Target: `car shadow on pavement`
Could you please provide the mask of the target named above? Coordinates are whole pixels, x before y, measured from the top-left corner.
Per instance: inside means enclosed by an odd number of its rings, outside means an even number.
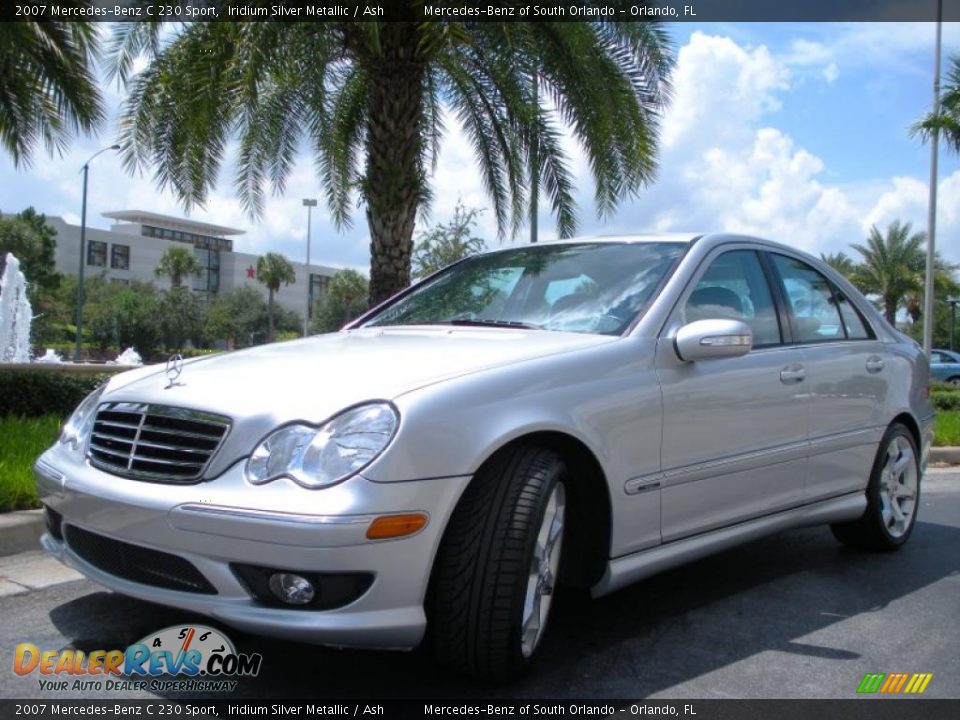
[[[797,640],[837,622],[867,613],[894,613],[887,605],[960,570],[960,553],[943,551],[960,546],[960,528],[919,521],[909,544],[897,553],[865,553],[841,547],[825,527],[796,530],[766,538],[664,573],[595,601],[570,593],[560,593],[538,663],[525,678],[505,686],[460,679],[437,665],[426,648],[407,653],[336,650],[260,637],[233,630],[207,618],[105,592],[92,593],[54,608],[50,616],[59,631],[79,649],[124,648],[148,634],[170,625],[192,622],[222,627],[241,652],[263,654],[260,676],[242,679],[230,698],[481,698],[584,698],[645,697],[765,651],[777,651],[824,659],[856,662],[861,656],[854,650]]]

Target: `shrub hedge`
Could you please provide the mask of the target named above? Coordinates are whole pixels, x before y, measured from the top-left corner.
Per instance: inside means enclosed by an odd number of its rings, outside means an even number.
[[[954,389],[948,390],[937,388],[931,389],[931,401],[936,411],[960,411],[960,392]]]
[[[62,368],[39,370],[15,368],[0,368],[0,416],[38,417],[48,414],[55,414],[65,418],[71,413],[87,394],[117,371],[104,366],[93,372],[78,373]]]

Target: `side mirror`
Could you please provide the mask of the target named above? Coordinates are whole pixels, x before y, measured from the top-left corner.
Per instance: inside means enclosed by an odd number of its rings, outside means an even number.
[[[687,362],[716,358],[735,357],[747,354],[752,348],[752,331],[743,321],[729,319],[708,319],[693,322],[683,326],[678,330],[674,340],[675,349],[680,359]]]

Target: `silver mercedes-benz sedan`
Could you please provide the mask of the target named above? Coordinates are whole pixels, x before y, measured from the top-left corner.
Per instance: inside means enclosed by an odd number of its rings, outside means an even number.
[[[599,596],[671,566],[786,528],[825,523],[843,544],[888,551],[905,543],[916,523],[920,486],[932,433],[928,364],[917,344],[894,329],[851,285],[822,263],[795,249],[746,236],[719,235],[590,238],[497,250],[458,262],[389,300],[340,332],[116,375],[81,404],[34,468],[48,523],[43,546],[96,582],[128,595],[203,613],[247,631],[337,646],[412,649],[428,635],[443,663],[475,676],[506,678],[526,669],[541,643],[557,586],[582,587]]]

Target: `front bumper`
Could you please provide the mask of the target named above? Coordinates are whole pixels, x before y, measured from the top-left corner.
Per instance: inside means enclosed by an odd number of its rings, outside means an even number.
[[[224,623],[252,633],[335,646],[409,649],[420,643],[426,626],[423,603],[435,554],[450,514],[470,476],[397,483],[376,483],[359,476],[324,490],[306,490],[284,479],[256,488],[244,480],[240,462],[215,479],[192,485],[173,485],[136,481],[110,475],[90,466],[65,447],[56,445],[41,456],[34,467],[41,502],[62,517],[62,534],[47,532],[41,540],[47,551],[94,581],[123,594],[208,615]],[[231,568],[232,562],[306,573],[372,573],[373,585],[353,602],[333,610],[288,609],[257,601]],[[213,588],[216,594],[179,591],[133,581],[102,569],[81,556],[71,544],[70,527],[112,540],[173,555],[192,564]],[[379,515],[423,511],[430,522],[416,534],[399,539],[372,541],[365,538],[370,522]]]

